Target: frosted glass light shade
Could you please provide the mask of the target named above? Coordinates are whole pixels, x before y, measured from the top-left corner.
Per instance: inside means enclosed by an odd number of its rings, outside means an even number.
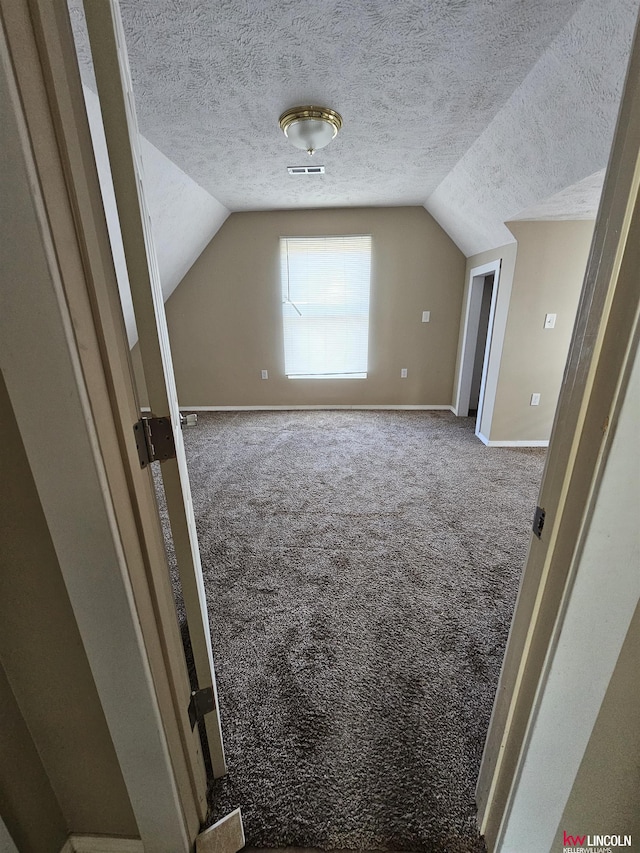
[[[296,148],[306,151],[311,154],[327,145],[337,134],[342,125],[342,120],[339,114],[334,111],[323,107],[306,106],[291,108],[281,115],[279,123],[285,135]]]

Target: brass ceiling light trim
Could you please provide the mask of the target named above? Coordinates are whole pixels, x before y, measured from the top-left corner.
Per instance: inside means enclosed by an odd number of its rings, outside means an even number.
[[[342,126],[342,117],[334,110],[324,107],[308,105],[290,108],[280,116],[279,125],[285,135],[294,146],[312,155],[315,151],[328,145],[335,137]]]

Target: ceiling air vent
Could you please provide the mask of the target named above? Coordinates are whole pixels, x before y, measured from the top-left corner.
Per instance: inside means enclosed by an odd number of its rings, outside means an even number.
[[[290,175],[306,175],[325,174],[325,166],[321,165],[313,165],[311,166],[302,166],[288,167],[287,170]]]

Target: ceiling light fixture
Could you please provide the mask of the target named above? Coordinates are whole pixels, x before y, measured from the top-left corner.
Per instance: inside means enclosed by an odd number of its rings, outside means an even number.
[[[336,112],[327,108],[309,105],[290,108],[280,116],[279,125],[285,135],[296,148],[306,151],[310,155],[329,144],[342,127],[342,117]]]

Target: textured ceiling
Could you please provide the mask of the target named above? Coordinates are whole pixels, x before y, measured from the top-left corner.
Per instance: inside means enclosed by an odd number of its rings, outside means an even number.
[[[514,239],[503,223],[605,167],[639,0],[342,0],[120,0],[142,134],[183,171],[230,210],[423,204],[468,256]],[[310,161],[286,141],[278,127],[279,113],[293,105],[314,102],[340,111],[345,125],[335,141],[312,158],[327,167],[324,176],[288,176],[285,167]],[[91,59],[82,25],[81,0],[68,0],[84,79],[91,85]],[[554,200],[554,216],[568,215],[579,200],[568,191]],[[582,212],[591,207],[583,189]]]
[[[603,169],[569,187],[564,189],[544,200],[536,203],[521,211],[518,215],[511,217],[511,221],[526,220],[579,220],[596,218],[604,181],[605,173]]]
[[[153,235],[164,300],[168,298],[229,215],[229,211],[198,185],[142,136],[141,151]],[[98,95],[84,86],[84,95],[110,241],[129,345],[133,346],[138,338],[114,191]]]
[[[326,206],[422,204],[488,124],[580,4],[577,0],[314,0],[120,0],[142,134],[230,210]],[[308,159],[287,143],[278,127],[278,117],[286,107],[309,102],[330,106],[342,114],[345,126],[335,141],[313,158],[327,167],[326,176],[289,177],[285,168]]]
[[[426,202],[425,206],[467,256],[513,241],[514,237],[503,223],[604,168],[608,160],[639,2],[635,0],[585,0],[579,9],[544,53],[522,83]],[[556,198],[555,215],[561,212]],[[569,192],[565,201],[573,206]]]

